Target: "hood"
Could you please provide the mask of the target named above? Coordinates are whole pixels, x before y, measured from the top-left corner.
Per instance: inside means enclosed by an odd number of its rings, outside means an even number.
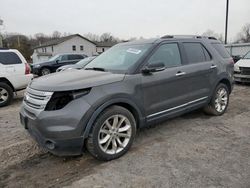
[[[250,59],[241,59],[235,64],[238,65],[240,67],[246,67],[250,68]]]
[[[50,64],[54,61],[42,61],[44,62],[39,62],[32,64],[32,66],[41,65],[45,65]]]
[[[29,87],[30,87],[37,90],[48,91],[63,91],[81,89],[97,86],[111,83],[121,81],[124,79],[124,74],[114,74],[109,72],[105,72],[89,70],[81,70],[73,69],[71,70],[55,73],[49,75],[43,76],[32,81]]]

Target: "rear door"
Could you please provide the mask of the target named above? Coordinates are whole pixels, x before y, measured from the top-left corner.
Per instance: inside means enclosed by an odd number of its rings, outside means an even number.
[[[216,80],[217,76],[217,66],[214,62],[211,55],[202,43],[198,42],[184,42],[182,43],[183,47],[183,53],[185,54],[186,60],[186,64],[187,65],[183,66],[183,70],[186,74],[186,79],[188,80],[188,84],[186,87],[189,94],[190,101],[194,101],[199,100],[204,98],[208,98],[210,94],[213,87],[214,81]]]
[[[0,77],[5,77],[10,80],[10,81],[16,89],[19,89],[26,86],[25,71],[25,64],[23,64],[27,62],[22,62],[22,61],[18,55],[14,52],[8,51],[4,51],[0,52]]]

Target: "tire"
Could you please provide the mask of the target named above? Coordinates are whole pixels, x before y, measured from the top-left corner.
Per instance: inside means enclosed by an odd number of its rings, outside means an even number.
[[[99,160],[107,161],[119,158],[127,152],[131,146],[135,137],[136,133],[136,122],[134,117],[131,112],[124,108],[119,106],[111,106],[102,112],[97,118],[95,122],[87,140],[86,145],[88,150],[92,156]]]
[[[218,116],[222,115],[226,112],[229,102],[229,90],[227,86],[225,84],[221,83],[216,87],[216,88],[213,95],[211,100],[209,104],[204,108],[204,112],[210,115]],[[224,92],[224,94],[221,93]],[[222,94],[219,94],[220,93]],[[225,97],[222,97],[223,96]]]
[[[40,73],[40,77],[41,76],[47,75],[51,73],[50,69],[45,67],[46,68],[42,68]]]
[[[10,104],[13,98],[13,91],[11,87],[7,84],[5,83],[1,83],[0,81],[0,107],[6,106]]]

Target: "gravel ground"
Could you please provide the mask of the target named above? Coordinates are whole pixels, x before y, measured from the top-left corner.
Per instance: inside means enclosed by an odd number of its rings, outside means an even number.
[[[80,157],[62,158],[54,156],[40,149],[36,144],[29,136],[20,124],[18,114],[20,104],[22,99],[23,93],[19,93],[11,106],[0,109],[0,187],[95,187],[210,187],[250,187],[250,86],[236,85],[230,100],[230,104],[227,113],[220,117],[213,117],[205,115],[200,111],[196,111],[168,121],[156,126],[139,131],[134,144],[128,153],[119,159],[108,162],[101,162],[94,159],[87,153]]]

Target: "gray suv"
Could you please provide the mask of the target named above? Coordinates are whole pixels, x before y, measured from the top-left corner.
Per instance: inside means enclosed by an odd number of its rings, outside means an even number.
[[[207,37],[193,36],[189,37],[181,36],[164,36],[163,38],[123,43],[116,45],[92,61],[82,70],[71,70],[44,76],[33,80],[27,89],[20,113],[21,122],[30,134],[36,139],[38,143],[52,153],[62,156],[71,155],[79,155],[86,149],[96,158],[102,160],[111,160],[119,157],[126,153],[132,144],[138,129],[151,125],[196,109],[203,108],[206,113],[213,115],[221,115],[226,111],[229,101],[229,96],[232,90],[233,74],[233,61],[221,43],[213,37]]]

